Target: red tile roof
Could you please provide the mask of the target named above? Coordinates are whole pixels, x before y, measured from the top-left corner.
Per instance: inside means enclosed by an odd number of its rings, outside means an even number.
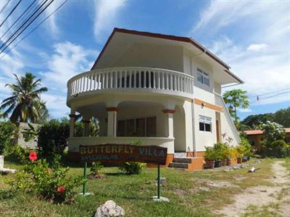
[[[263,131],[261,130],[247,130],[244,132],[248,135],[262,135],[263,133]],[[290,133],[290,128],[285,128],[286,133]]]

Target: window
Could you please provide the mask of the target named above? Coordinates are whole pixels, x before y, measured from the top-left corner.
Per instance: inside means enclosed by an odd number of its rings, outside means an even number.
[[[198,82],[199,82],[203,84],[208,86],[208,87],[210,86],[209,75],[205,72],[198,68],[197,71],[198,71],[197,76],[197,78]]]
[[[200,131],[211,132],[212,119],[209,117],[203,116],[199,116],[199,127]]]
[[[130,137],[134,136],[145,137],[155,137],[156,135],[156,117],[150,117],[146,118],[131,119],[123,120],[119,120],[118,123],[117,135],[120,136],[126,136]]]

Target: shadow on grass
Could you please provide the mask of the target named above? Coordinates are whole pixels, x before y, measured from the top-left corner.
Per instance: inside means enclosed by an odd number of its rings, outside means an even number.
[[[15,192],[10,190],[0,190],[0,200],[11,199],[14,197],[15,197]]]
[[[132,176],[121,172],[109,173],[111,172],[102,173],[105,174],[103,175],[110,176]]]

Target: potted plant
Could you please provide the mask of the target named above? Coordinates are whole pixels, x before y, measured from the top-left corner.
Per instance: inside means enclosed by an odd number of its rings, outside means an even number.
[[[213,145],[215,146],[213,147],[215,154],[215,167],[221,167],[222,165],[223,154],[224,144],[223,144],[219,142]]]
[[[229,158],[227,160],[227,165],[230,166],[232,165],[232,159],[236,159],[238,154],[236,148],[232,147],[229,147]]]
[[[245,152],[245,147],[242,145],[238,145],[237,147],[236,145],[237,155],[237,163],[242,163],[242,160],[244,156]]]
[[[214,147],[205,147],[206,151],[205,152],[204,159],[205,157],[206,166],[205,164],[206,168],[210,168],[213,169],[215,165],[215,152],[213,148]]]
[[[225,166],[229,164],[227,163],[232,161],[231,160],[232,151],[230,146],[226,144],[223,144],[222,156],[223,158],[222,162],[222,166]]]

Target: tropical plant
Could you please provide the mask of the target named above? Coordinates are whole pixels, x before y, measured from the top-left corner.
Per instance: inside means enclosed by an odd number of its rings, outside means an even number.
[[[119,169],[120,171],[124,172],[129,175],[136,174],[140,174],[145,167],[146,164],[145,163],[133,162],[126,162],[120,166]]]
[[[91,174],[95,176],[100,174],[101,169],[104,167],[100,162],[93,162],[91,167],[90,170]]]
[[[16,80],[16,84],[5,84],[10,88],[12,92],[12,96],[7,98],[2,101],[0,108],[2,110],[6,109],[1,116],[6,117],[10,115],[9,120],[14,123],[21,122],[30,122],[34,123],[41,118],[40,111],[46,110],[45,102],[41,101],[40,94],[47,91],[47,87],[41,87],[41,79],[36,79],[36,77],[30,73],[27,72],[25,75],[19,78],[18,76],[14,74]]]
[[[249,102],[247,94],[247,91],[244,91],[240,89],[236,89],[234,90],[227,91],[223,94],[223,98],[225,102],[225,103],[229,105],[229,111],[232,117],[233,119],[234,117],[234,122],[237,127],[239,120],[239,119],[237,115],[237,108],[244,108],[244,109],[249,107]]]
[[[9,183],[14,190],[20,190],[26,193],[34,193],[41,198],[55,202],[59,203],[66,202],[73,202],[74,197],[76,194],[75,189],[86,181],[82,176],[68,176],[69,168],[62,168],[60,162],[60,156],[56,155],[52,162],[51,166],[45,160],[41,159],[38,160],[38,156],[36,152],[30,152],[29,156],[21,157],[26,158],[26,162],[23,168],[19,171],[17,173],[14,180],[10,181]]]

